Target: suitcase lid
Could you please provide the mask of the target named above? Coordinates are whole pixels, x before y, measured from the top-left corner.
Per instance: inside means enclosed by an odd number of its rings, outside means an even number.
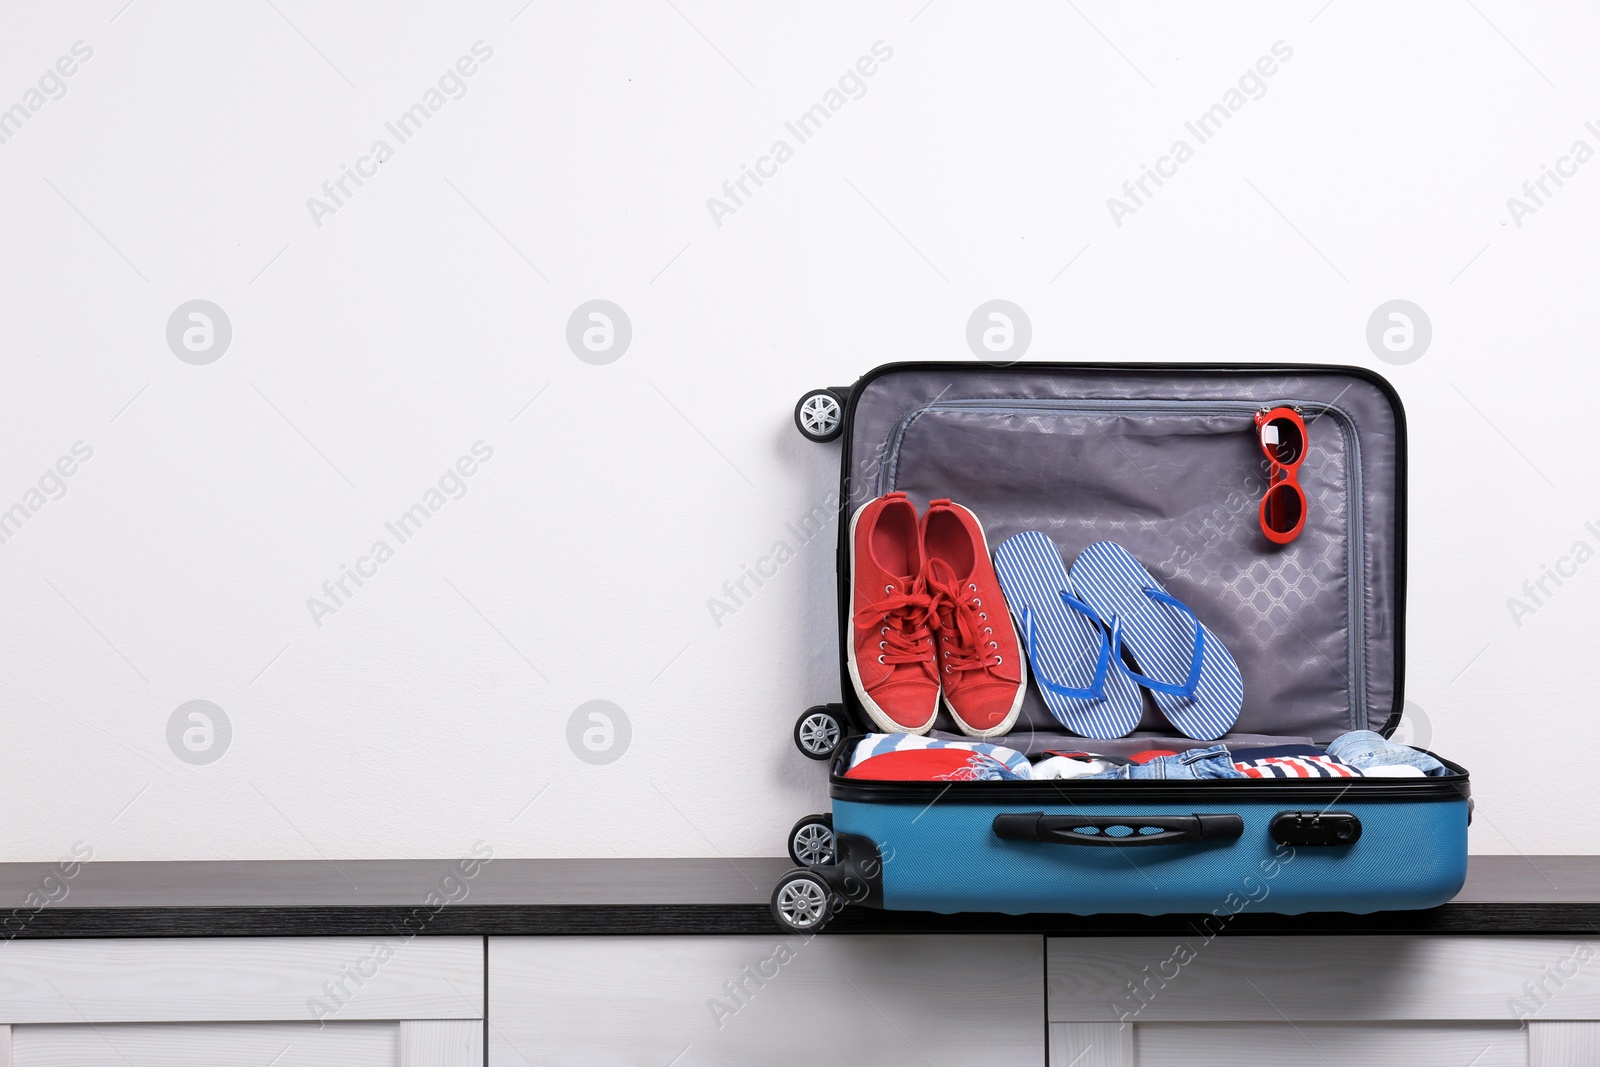
[[[890,490],[902,490],[921,508],[944,496],[973,509],[992,546],[1024,529],[1046,532],[1070,564],[1081,549],[1100,539],[1119,542],[1207,625],[1231,652],[1244,678],[1244,707],[1225,741],[1243,735],[1303,737],[1323,744],[1354,728],[1393,733],[1403,704],[1405,561],[1405,420],[1400,400],[1386,379],[1362,368],[1314,365],[1064,364],[900,363],[877,368],[855,384],[845,416],[839,559],[848,561],[848,518],[862,504]],[[1298,475],[1308,501],[1304,530],[1290,545],[1275,546],[1261,533],[1257,508],[1270,471],[1253,425],[1256,410],[1281,404],[1300,408],[1310,440]],[[1030,676],[1028,695],[1013,735],[1061,733]],[[1176,736],[1148,701],[1139,735]],[[848,566],[840,566],[841,639],[849,640]],[[865,723],[848,678],[840,650],[846,705]],[[943,711],[937,729],[955,728]]]

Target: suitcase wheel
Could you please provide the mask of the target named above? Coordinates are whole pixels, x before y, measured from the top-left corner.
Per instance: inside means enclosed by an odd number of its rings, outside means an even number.
[[[837,897],[830,885],[819,875],[809,870],[797,870],[791,872],[780,881],[774,891],[771,902],[771,911],[776,922],[788,932],[799,934],[815,933],[825,926],[837,911]]]
[[[791,830],[788,843],[788,852],[792,861],[802,867],[833,866],[836,861],[835,841],[831,814],[811,814],[800,819]]]
[[[797,403],[794,410],[794,421],[801,434],[809,440],[820,443],[831,441],[839,437],[843,429],[844,403],[849,391],[832,388],[821,388],[811,390],[804,394]]]
[[[844,736],[844,726],[839,714],[827,705],[818,705],[810,708],[800,716],[796,723],[793,736],[797,749],[810,759],[821,761],[829,760],[835,754]]]

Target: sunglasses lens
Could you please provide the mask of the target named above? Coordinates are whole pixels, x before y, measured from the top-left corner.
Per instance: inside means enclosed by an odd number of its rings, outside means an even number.
[[[1292,465],[1300,461],[1304,453],[1305,443],[1304,435],[1297,423],[1287,418],[1280,418],[1269,421],[1263,428],[1262,438],[1267,452],[1281,465]]]
[[[1287,534],[1294,530],[1302,521],[1305,508],[1304,498],[1298,487],[1287,483],[1278,483],[1267,491],[1262,511],[1263,521],[1268,528],[1276,533]]]

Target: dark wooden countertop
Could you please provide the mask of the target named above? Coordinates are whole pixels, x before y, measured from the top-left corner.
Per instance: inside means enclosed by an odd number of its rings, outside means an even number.
[[[540,860],[498,859],[476,865],[456,860],[90,862],[75,869],[49,864],[0,864],[0,938],[207,936],[332,936],[776,933],[766,905],[773,887],[790,862],[780,858]],[[1600,926],[1600,856],[1474,856],[1464,891],[1451,903],[1428,911],[1282,916],[1243,911],[1226,928],[1232,934],[1422,934],[1593,935]],[[1029,932],[1059,936],[1167,936],[1193,933],[1198,916],[939,915],[846,907],[825,933]]]

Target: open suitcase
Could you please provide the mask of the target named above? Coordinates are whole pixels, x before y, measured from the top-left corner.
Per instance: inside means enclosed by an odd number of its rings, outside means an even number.
[[[1389,737],[1399,724],[1403,704],[1406,450],[1404,415],[1397,395],[1383,378],[1359,368],[1293,365],[900,363],[877,368],[849,389],[816,390],[800,398],[795,423],[813,441],[843,437],[838,589],[843,703],[813,707],[795,724],[795,744],[813,759],[829,760],[832,813],[802,818],[790,836],[791,870],[773,891],[773,915],[791,932],[814,932],[846,904],[932,912],[1071,913],[1366,912],[1434,907],[1451,899],[1465,880],[1470,803],[1467,771],[1442,759],[1449,775],[1423,778],[992,781],[875,781],[844,777],[853,747],[872,728],[846,670],[844,646],[851,638],[849,516],[891,489],[904,491],[920,510],[936,497],[956,500],[980,517],[991,547],[1021,530],[1044,530],[1068,559],[1094,541],[1120,542],[1223,640],[1244,676],[1244,704],[1224,744],[1327,743],[1347,731],[1370,729]],[[1299,475],[1307,500],[1304,529],[1292,544],[1276,546],[1263,537],[1257,510],[1270,470],[1253,427],[1257,410],[1295,407],[1307,424],[1309,444]],[[988,738],[1031,755],[1078,743],[1047,711],[1031,673],[1020,717],[1007,736]],[[1147,701],[1135,737],[1177,751],[1209,744],[1181,737]],[[943,708],[933,732],[957,729]]]

